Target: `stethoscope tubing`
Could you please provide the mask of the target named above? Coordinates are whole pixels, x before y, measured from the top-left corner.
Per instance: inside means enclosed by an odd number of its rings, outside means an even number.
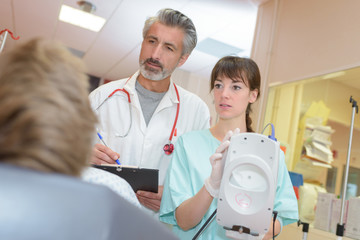
[[[117,89],[112,92],[96,109],[97,110],[109,99],[117,92],[120,91],[125,92],[128,98],[128,103],[130,116],[130,120],[129,127],[127,131],[124,135],[120,135],[119,133],[118,137],[125,138],[129,133],[132,126],[132,111],[131,100],[129,92],[125,89],[124,88],[122,89]]]
[[[174,148],[172,141],[176,127],[180,108],[180,98],[177,87],[176,87],[175,83],[173,83],[176,93],[178,102],[177,105],[177,109],[175,118],[171,133],[170,134],[169,139],[169,143],[165,145],[163,149],[165,153],[165,154],[169,155],[173,152]],[[120,88],[115,90],[95,109],[97,110],[109,99],[116,93],[120,91],[123,92],[127,95],[130,115],[130,122],[129,127],[127,131],[124,135],[120,135],[118,136],[122,138],[127,137],[129,133],[132,126],[132,111],[131,100],[129,92],[125,89],[124,88]],[[167,146],[172,146],[168,148]]]

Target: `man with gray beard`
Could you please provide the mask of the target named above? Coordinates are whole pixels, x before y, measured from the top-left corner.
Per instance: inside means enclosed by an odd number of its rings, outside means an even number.
[[[140,70],[129,78],[110,82],[94,90],[90,95],[92,107],[99,118],[98,131],[106,145],[99,141],[94,145],[91,163],[96,164],[114,164],[117,159],[124,165],[131,165],[146,168],[159,169],[159,184],[158,193],[139,191],[136,194],[141,204],[157,213],[160,207],[165,176],[177,138],[185,132],[209,128],[210,115],[207,105],[197,96],[176,85],[171,78],[173,71],[184,64],[196,45],[197,39],[195,27],[190,19],[180,12],[172,9],[163,9],[158,12],[157,16],[148,18],[145,23],[143,30],[143,40],[139,60]]]

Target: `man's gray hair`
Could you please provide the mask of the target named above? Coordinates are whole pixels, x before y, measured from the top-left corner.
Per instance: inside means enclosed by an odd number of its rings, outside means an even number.
[[[143,37],[144,39],[148,31],[153,23],[158,22],[170,27],[177,27],[184,30],[185,35],[183,40],[183,44],[182,55],[186,54],[190,54],[195,47],[197,43],[197,36],[195,27],[191,19],[186,16],[180,12],[169,8],[159,10],[156,16],[148,18],[145,23],[143,30]]]

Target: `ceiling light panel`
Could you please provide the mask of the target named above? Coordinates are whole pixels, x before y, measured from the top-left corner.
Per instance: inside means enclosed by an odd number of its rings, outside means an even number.
[[[68,23],[87,29],[92,31],[97,32],[102,28],[106,21],[104,18],[95,15],[90,13],[85,12],[81,10],[70,7],[66,5],[62,5],[61,10],[59,16],[59,20]]]

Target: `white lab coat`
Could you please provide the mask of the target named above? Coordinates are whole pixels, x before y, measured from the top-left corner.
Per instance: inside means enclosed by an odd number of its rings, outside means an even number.
[[[172,155],[166,155],[163,150],[164,145],[168,143],[171,132],[174,124],[178,101],[172,79],[168,91],[164,96],[154,113],[147,127],[135,88],[136,79],[139,73],[139,70],[131,78],[114,81],[101,86],[93,91],[90,95],[90,101],[93,108],[99,118],[99,123],[97,129],[102,136],[106,144],[113,150],[120,154],[120,160],[122,164],[138,166],[144,168],[152,168],[159,169],[159,185],[163,185],[167,169]],[[207,105],[197,96],[177,86],[180,98],[180,109],[176,128],[178,134],[172,138],[173,145],[181,134],[189,131],[209,128],[210,116]],[[118,136],[124,135],[127,132],[130,125],[130,116],[127,95],[123,92],[119,91],[110,98],[107,98],[113,91],[120,88],[125,88],[129,93],[131,98],[132,120],[132,125],[128,136],[123,138]]]

